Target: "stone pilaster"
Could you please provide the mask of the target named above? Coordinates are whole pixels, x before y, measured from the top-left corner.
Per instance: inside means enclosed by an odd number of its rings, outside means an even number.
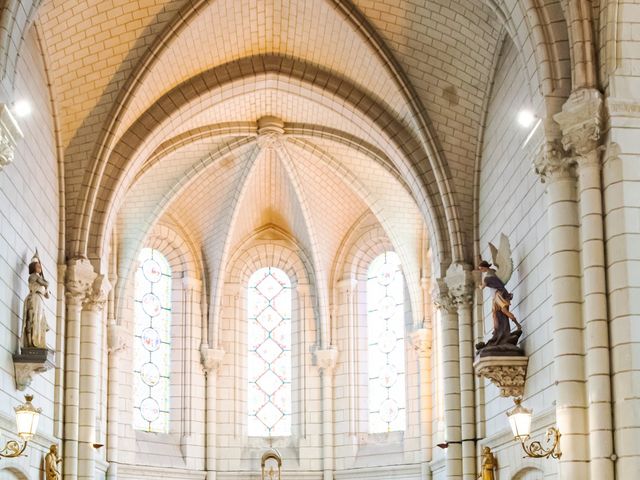
[[[457,310],[458,318],[459,352],[461,424],[462,448],[462,468],[464,480],[476,480],[475,468],[476,464],[475,455],[475,407],[474,403],[475,387],[473,365],[473,358],[474,354],[473,339],[472,304],[473,300],[474,284],[471,267],[465,264],[455,263],[447,270],[446,282],[450,296]]]
[[[83,303],[90,290],[96,275],[90,262],[83,258],[69,260],[65,274],[66,326],[65,373],[65,407],[63,476],[65,480],[76,480],[78,473],[78,449],[79,427],[80,355],[81,320]]]
[[[333,383],[334,371],[338,357],[338,350],[334,347],[330,347],[326,349],[320,349],[315,351],[315,358],[316,366],[319,368],[322,380],[322,420],[323,476],[324,480],[333,480],[334,470],[334,453],[333,430],[334,417],[333,398]]]
[[[631,77],[617,79],[616,98],[607,97],[607,119],[606,152],[603,159],[602,176],[603,199],[606,228],[604,232],[606,259],[611,371],[613,416],[615,454],[615,478],[633,478],[640,469],[640,442],[628,440],[640,438],[640,396],[637,389],[640,384],[640,356],[630,353],[640,351],[640,339],[637,335],[640,292],[637,276],[640,251],[638,216],[640,209],[640,176],[638,167],[640,162],[640,101],[634,91],[629,87]]]
[[[205,435],[206,441],[205,459],[206,475],[206,480],[216,480],[217,458],[216,438],[217,428],[217,381],[218,371],[222,364],[225,356],[225,350],[218,348],[210,348],[206,345],[202,345],[200,351],[202,364],[206,379],[206,431]]]

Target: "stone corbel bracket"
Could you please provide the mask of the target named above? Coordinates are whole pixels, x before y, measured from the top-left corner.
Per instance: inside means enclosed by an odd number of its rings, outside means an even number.
[[[225,353],[224,349],[216,348],[211,348],[206,345],[202,345],[200,351],[201,357],[201,361],[203,368],[205,372],[216,372],[222,364],[224,359]]]
[[[315,364],[318,368],[324,371],[333,370],[337,364],[338,356],[338,350],[333,346],[325,349],[319,349],[315,350],[314,354]]]
[[[478,357],[474,363],[474,369],[477,376],[489,379],[500,391],[501,397],[522,397],[524,393],[524,388],[528,363],[528,357],[524,356],[486,356],[488,357]]]
[[[0,104],[0,171],[2,171],[4,167],[13,161],[17,142],[21,140],[24,136],[10,110],[6,104]]]
[[[55,367],[55,352],[49,349],[33,348],[22,348],[20,353],[13,356],[16,384],[17,390],[24,391],[30,385],[35,375],[45,372]]]

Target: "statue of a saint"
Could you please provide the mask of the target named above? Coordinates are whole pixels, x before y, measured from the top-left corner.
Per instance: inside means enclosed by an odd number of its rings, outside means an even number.
[[[478,268],[484,275],[480,288],[488,287],[494,290],[492,306],[493,328],[492,337],[486,342],[480,342],[476,346],[479,355],[483,356],[496,355],[510,355],[519,356],[524,355],[524,351],[516,345],[522,333],[522,327],[510,310],[511,301],[514,296],[504,287],[512,275],[513,263],[511,259],[511,251],[508,239],[503,233],[500,240],[500,247],[496,248],[493,244],[489,244],[495,269],[486,261],[480,261]],[[517,330],[511,331],[510,321],[514,322]]]
[[[481,480],[495,480],[495,470],[497,467],[497,461],[491,450],[487,445],[483,449],[482,459]]]
[[[59,468],[58,464],[62,463],[62,459],[58,457],[57,446],[56,444],[52,444],[49,451],[45,457],[45,464],[46,480],[61,480],[62,478]]]
[[[49,298],[48,281],[44,278],[41,262],[36,252],[29,265],[29,293],[24,301],[23,318],[22,347],[29,348],[37,348],[46,349],[46,333],[49,329],[46,319],[44,299]]]

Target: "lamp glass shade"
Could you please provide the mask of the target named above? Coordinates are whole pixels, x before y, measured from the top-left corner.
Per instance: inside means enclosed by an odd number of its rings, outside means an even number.
[[[518,401],[513,409],[507,413],[509,421],[514,437],[521,442],[527,439],[530,434],[532,414],[532,410],[524,407]]]
[[[26,402],[23,404],[16,407],[15,408],[17,431],[18,435],[25,441],[31,440],[36,432],[40,413],[42,409],[34,407],[31,401],[34,398],[30,395],[25,395]]]

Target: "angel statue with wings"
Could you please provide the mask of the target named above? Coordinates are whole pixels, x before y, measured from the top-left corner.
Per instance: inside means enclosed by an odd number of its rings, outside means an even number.
[[[502,233],[500,240],[499,249],[489,243],[494,269],[489,262],[482,260],[477,267],[484,274],[480,288],[488,287],[494,290],[492,309],[493,323],[493,335],[487,342],[480,342],[476,346],[478,356],[507,355],[519,356],[524,355],[524,350],[516,345],[522,333],[522,327],[510,309],[511,302],[513,295],[504,287],[511,277],[513,270],[513,263],[511,257],[511,250],[508,238]],[[515,324],[517,330],[511,331],[510,320]]]

